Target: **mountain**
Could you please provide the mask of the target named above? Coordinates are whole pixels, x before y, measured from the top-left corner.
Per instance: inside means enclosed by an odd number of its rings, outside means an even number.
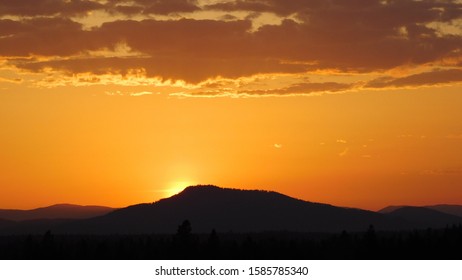
[[[317,232],[364,231],[371,225],[380,230],[407,229],[413,226],[398,219],[374,212],[356,209],[336,207],[326,204],[309,202],[293,198],[274,192],[249,190],[226,189],[213,186],[197,186],[186,188],[183,192],[171,197],[149,204],[140,204],[117,210],[104,216],[85,220],[72,222],[53,229],[56,233],[105,234],[175,233],[179,224],[188,219],[191,223],[194,233],[209,233],[214,229],[220,232],[251,232],[274,231]]]
[[[453,215],[457,216],[462,217],[462,205],[446,205],[444,204],[442,205],[426,206],[426,208],[428,208],[439,211],[444,213]]]
[[[384,208],[376,212],[379,212],[377,213],[387,214],[392,212],[403,207],[407,207],[405,206],[388,206]]]
[[[39,208],[31,210],[20,210],[0,209],[0,219],[15,221],[37,220],[44,219],[85,219],[94,217],[104,215],[115,210],[115,209],[107,207],[97,206],[83,206],[68,204],[58,204],[47,207]]]
[[[421,207],[438,211],[444,213],[448,214],[462,217],[462,205],[453,205],[442,204],[438,205],[424,206],[419,206]],[[400,206],[389,206],[382,209],[377,212],[385,214],[390,213],[400,208],[407,207],[415,207],[413,206],[404,205]]]
[[[187,188],[177,195],[151,203],[140,204],[118,209],[101,216],[77,220],[41,220],[17,222],[19,224],[1,230],[2,234],[33,233],[42,233],[50,229],[53,233],[70,234],[168,234],[175,233],[182,221],[189,220],[195,233],[209,233],[214,229],[218,232],[226,232],[245,233],[271,231],[314,232],[324,233],[345,231],[353,232],[366,231],[372,224],[376,230],[399,230],[422,229],[430,227],[439,228],[456,223],[462,223],[462,218],[430,209],[419,207],[396,207],[380,213],[358,209],[338,207],[326,204],[305,201],[274,192],[255,190],[244,190],[220,188],[215,186],[195,186]]]
[[[440,228],[444,227],[448,225],[457,224],[462,224],[462,217],[441,212],[427,207],[422,207],[405,206],[399,207],[393,210],[388,209],[385,215],[395,217],[397,217],[414,224],[419,225],[419,227],[425,227]]]

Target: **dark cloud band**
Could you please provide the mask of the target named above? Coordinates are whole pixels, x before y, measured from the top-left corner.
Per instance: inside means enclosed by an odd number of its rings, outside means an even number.
[[[434,27],[436,23],[458,29],[454,23],[462,18],[462,4],[455,1],[411,0],[394,1],[360,0],[309,1],[257,0],[223,2],[206,6],[191,0],[162,0],[110,1],[106,2],[77,0],[70,1],[54,0],[31,0],[15,1],[0,0],[0,13],[11,18],[0,20],[0,55],[9,64],[22,69],[39,72],[49,68],[66,73],[125,73],[133,69],[144,69],[148,76],[198,83],[209,78],[220,77],[232,78],[271,73],[305,73],[310,71],[332,69],[341,72],[380,72],[403,66],[432,64],[436,66],[445,59],[460,59],[462,46],[462,32],[450,32]],[[129,15],[138,14],[161,14],[190,13],[190,19],[173,17],[168,20],[122,20],[115,17],[99,26],[88,29],[69,16],[81,15],[96,10]],[[266,24],[254,30],[251,16],[244,20],[205,20],[193,19],[196,11],[271,13],[284,18],[280,24]],[[377,88],[389,86],[420,84],[419,79],[426,78],[427,84],[459,81],[460,70],[454,65],[454,69],[400,79],[382,79],[369,82],[367,86]],[[122,43],[134,54],[128,56],[115,54]],[[326,87],[338,92],[336,84],[311,84],[310,88],[317,86]],[[93,53],[100,51],[113,52],[113,56],[98,56]],[[290,91],[300,91],[296,87]],[[10,16],[28,16],[15,18]]]

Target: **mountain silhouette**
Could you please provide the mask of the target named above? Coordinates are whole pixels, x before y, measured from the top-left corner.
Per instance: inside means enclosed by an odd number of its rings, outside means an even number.
[[[438,204],[440,205],[421,206],[417,206],[420,207],[435,210],[444,213],[448,214],[462,217],[462,205],[461,205],[460,205]],[[382,209],[377,212],[385,214],[390,213],[398,209],[405,207],[416,207],[414,206],[406,205],[403,205],[399,206],[389,206]]]
[[[84,219],[99,216],[106,214],[115,210],[114,208],[105,207],[101,206],[84,206],[69,204],[58,204],[47,207],[45,207],[29,210],[22,210],[0,209],[0,219],[15,221],[37,220],[46,219]]]
[[[405,206],[401,207],[397,207],[386,209],[385,215],[400,218],[406,221],[422,227],[440,228],[444,227],[448,225],[458,224],[462,224],[462,217],[441,212],[437,210],[432,209],[428,207],[422,207]]]
[[[276,192],[256,190],[244,190],[220,188],[215,186],[206,186],[200,185],[187,188],[177,195],[151,203],[138,204],[110,212],[102,216],[78,220],[69,220],[63,219],[23,221],[9,227],[3,227],[0,233],[7,234],[42,233],[50,229],[53,233],[68,234],[171,234],[176,232],[179,225],[188,219],[194,233],[209,233],[213,230],[220,232],[251,233],[275,231],[308,232],[328,233],[345,231],[352,232],[366,231],[372,225],[375,230],[387,231],[434,228],[440,228],[449,225],[462,223],[462,218],[430,209],[419,207],[401,207],[391,208],[381,213],[359,209],[338,207],[327,204],[310,202],[290,197]]]
[[[401,206],[388,206],[384,208],[377,211],[378,213],[387,214],[392,212],[396,210],[407,206],[403,205],[399,205]]]
[[[426,208],[428,208],[439,211],[440,212],[457,216],[462,217],[462,205],[451,205],[441,204],[443,205],[426,206]]]
[[[93,234],[117,234],[172,233],[176,232],[178,225],[185,220],[190,220],[194,233],[209,233],[214,229],[220,232],[252,232],[275,231],[315,232],[364,231],[371,225],[380,230],[406,229],[413,226],[398,219],[374,212],[357,209],[337,207],[331,205],[304,201],[286,196],[279,193],[266,191],[227,189],[214,186],[196,186],[187,188],[178,194],[151,204],[140,204],[117,210],[104,216],[66,224],[54,229],[55,232],[66,233]]]

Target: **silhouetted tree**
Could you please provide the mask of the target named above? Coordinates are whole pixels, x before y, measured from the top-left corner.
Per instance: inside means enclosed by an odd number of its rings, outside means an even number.
[[[191,224],[188,220],[178,224],[178,233],[171,235],[67,235],[53,234],[49,231],[42,234],[30,235],[0,235],[0,259],[254,259],[276,258],[281,259],[451,259],[457,260],[462,258],[462,226],[458,225],[445,228],[394,232],[390,231],[386,232],[377,231],[371,226],[368,230],[358,233],[344,232],[336,234],[320,234],[283,232],[267,233],[217,233],[214,229],[208,234],[193,234]]]
[[[216,257],[219,255],[219,251],[220,241],[217,233],[215,229],[213,229],[210,234],[207,241],[207,250],[209,254],[209,257],[215,258]]]
[[[190,220],[184,220],[182,224],[178,226],[177,233],[178,236],[183,237],[188,237],[191,233],[192,229],[191,224],[189,221]]]
[[[219,242],[219,239],[217,233],[215,229],[212,229],[212,230],[209,236],[208,240],[209,244],[215,244]]]
[[[193,249],[193,245],[192,234],[191,235],[192,228],[191,224],[188,220],[184,220],[181,225],[178,226],[177,233],[175,237],[174,238],[174,247],[177,252],[178,256],[182,258],[187,258],[191,256],[192,254]]]
[[[370,239],[376,239],[376,234],[375,230],[374,225],[370,225],[367,231],[366,237]]]
[[[378,240],[377,235],[375,231],[374,225],[370,225],[364,237],[364,244],[365,248],[364,253],[366,254],[367,258],[373,258],[378,253],[377,250]]]
[[[47,259],[53,258],[54,252],[54,237],[50,230],[48,230],[44,235],[42,239],[42,253],[44,258]]]
[[[23,253],[24,259],[36,259],[40,256],[38,256],[39,248],[39,243],[36,241],[32,235],[28,235],[26,239],[25,240],[24,252]]]

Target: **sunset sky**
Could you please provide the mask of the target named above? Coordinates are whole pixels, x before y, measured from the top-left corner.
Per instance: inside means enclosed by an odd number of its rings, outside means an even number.
[[[462,1],[435,0],[142,0],[0,0],[0,208],[28,209],[59,203],[91,204],[119,207],[156,200],[172,195],[188,185],[211,184],[232,188],[272,190],[305,200],[375,210],[390,205],[462,204]]]

